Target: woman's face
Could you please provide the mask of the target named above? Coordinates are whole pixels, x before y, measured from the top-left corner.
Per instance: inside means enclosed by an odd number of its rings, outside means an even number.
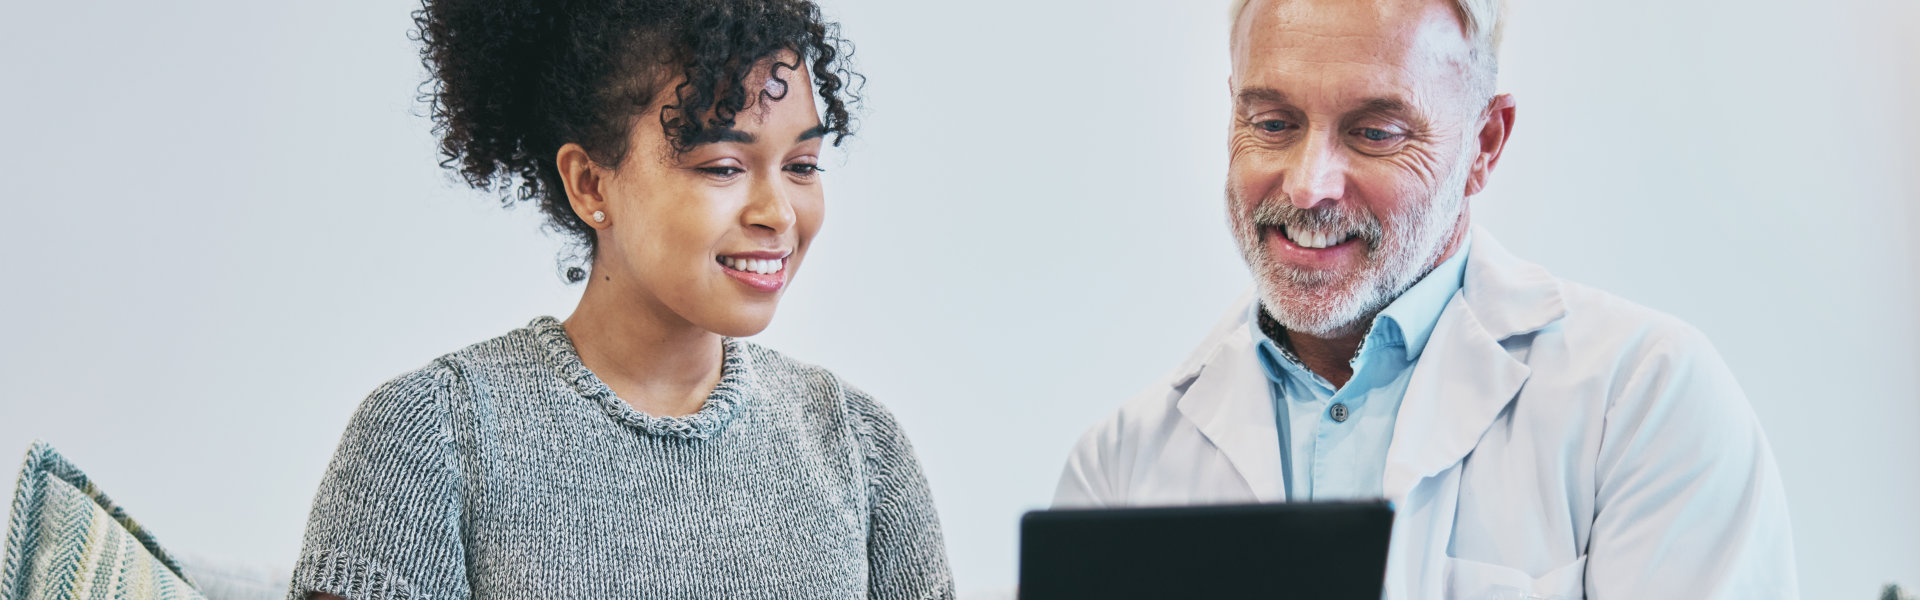
[[[823,134],[815,108],[811,82],[804,69],[776,68],[769,59],[748,78],[745,89],[758,98],[738,115],[733,129],[718,131],[679,156],[670,151],[656,108],[637,118],[626,159],[602,181],[607,221],[598,225],[598,251],[590,284],[612,285],[620,295],[667,319],[676,319],[721,335],[740,337],[756,334],[766,328],[824,219],[824,199],[817,167]],[[667,104],[672,100],[672,84],[664,86]],[[783,56],[779,62],[801,64],[791,56]]]

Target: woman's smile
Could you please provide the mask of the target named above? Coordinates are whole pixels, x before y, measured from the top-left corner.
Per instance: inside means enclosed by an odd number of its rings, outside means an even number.
[[[777,293],[785,286],[787,277],[787,261],[792,251],[758,251],[717,256],[716,261],[726,274],[754,291],[765,293]]]

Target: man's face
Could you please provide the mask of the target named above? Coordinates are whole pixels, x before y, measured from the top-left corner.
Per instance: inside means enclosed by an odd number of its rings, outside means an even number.
[[[1470,45],[1450,4],[1444,0],[1253,0],[1235,24],[1231,86],[1234,102],[1227,195],[1232,227],[1269,313],[1289,330],[1327,339],[1362,332],[1371,318],[1457,248],[1467,229],[1465,197],[1480,156],[1479,136],[1487,100],[1474,91]]]

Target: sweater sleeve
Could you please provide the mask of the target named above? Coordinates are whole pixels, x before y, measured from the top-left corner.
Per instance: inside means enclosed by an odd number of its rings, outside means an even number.
[[[352,600],[468,599],[461,529],[460,476],[452,449],[445,399],[454,390],[455,374],[446,364],[438,363],[387,382],[366,398],[350,421],[313,501],[301,554],[294,571],[289,600],[303,600],[316,591]]]
[[[954,597],[954,588],[940,524],[933,505],[929,486],[907,438],[890,412],[862,392],[849,389],[849,402],[863,429],[869,478],[869,597],[877,599],[950,599]]]

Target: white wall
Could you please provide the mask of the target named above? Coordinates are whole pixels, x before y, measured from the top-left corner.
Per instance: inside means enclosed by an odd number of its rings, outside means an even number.
[[[7,2],[0,10],[0,313],[14,318],[0,338],[0,454],[20,451],[32,437],[54,442],[173,547],[285,563],[296,554],[308,500],[344,422],[361,396],[386,378],[541,314],[565,315],[578,294],[555,277],[556,242],[538,232],[535,210],[507,210],[448,181],[414,95],[422,72],[406,35],[413,1],[273,3],[201,0],[172,4]],[[967,590],[1012,585],[1018,514],[1047,503],[1064,452],[1084,428],[1174,365],[1247,282],[1224,228],[1225,14],[1215,3],[1075,0],[947,3],[829,0],[871,81],[862,134],[829,175],[830,223],[764,343],[835,370],[887,402],[909,428],[934,485],[958,576]],[[1920,58],[1920,4],[1898,0],[1624,1],[1598,3],[1521,2],[1513,8],[1502,84],[1520,99],[1517,133],[1489,192],[1476,200],[1476,215],[1511,248],[1556,272],[1681,316],[1710,334],[1742,381],[1776,448],[1792,505],[1807,598],[1865,598],[1888,579],[1920,587],[1920,216]]]

